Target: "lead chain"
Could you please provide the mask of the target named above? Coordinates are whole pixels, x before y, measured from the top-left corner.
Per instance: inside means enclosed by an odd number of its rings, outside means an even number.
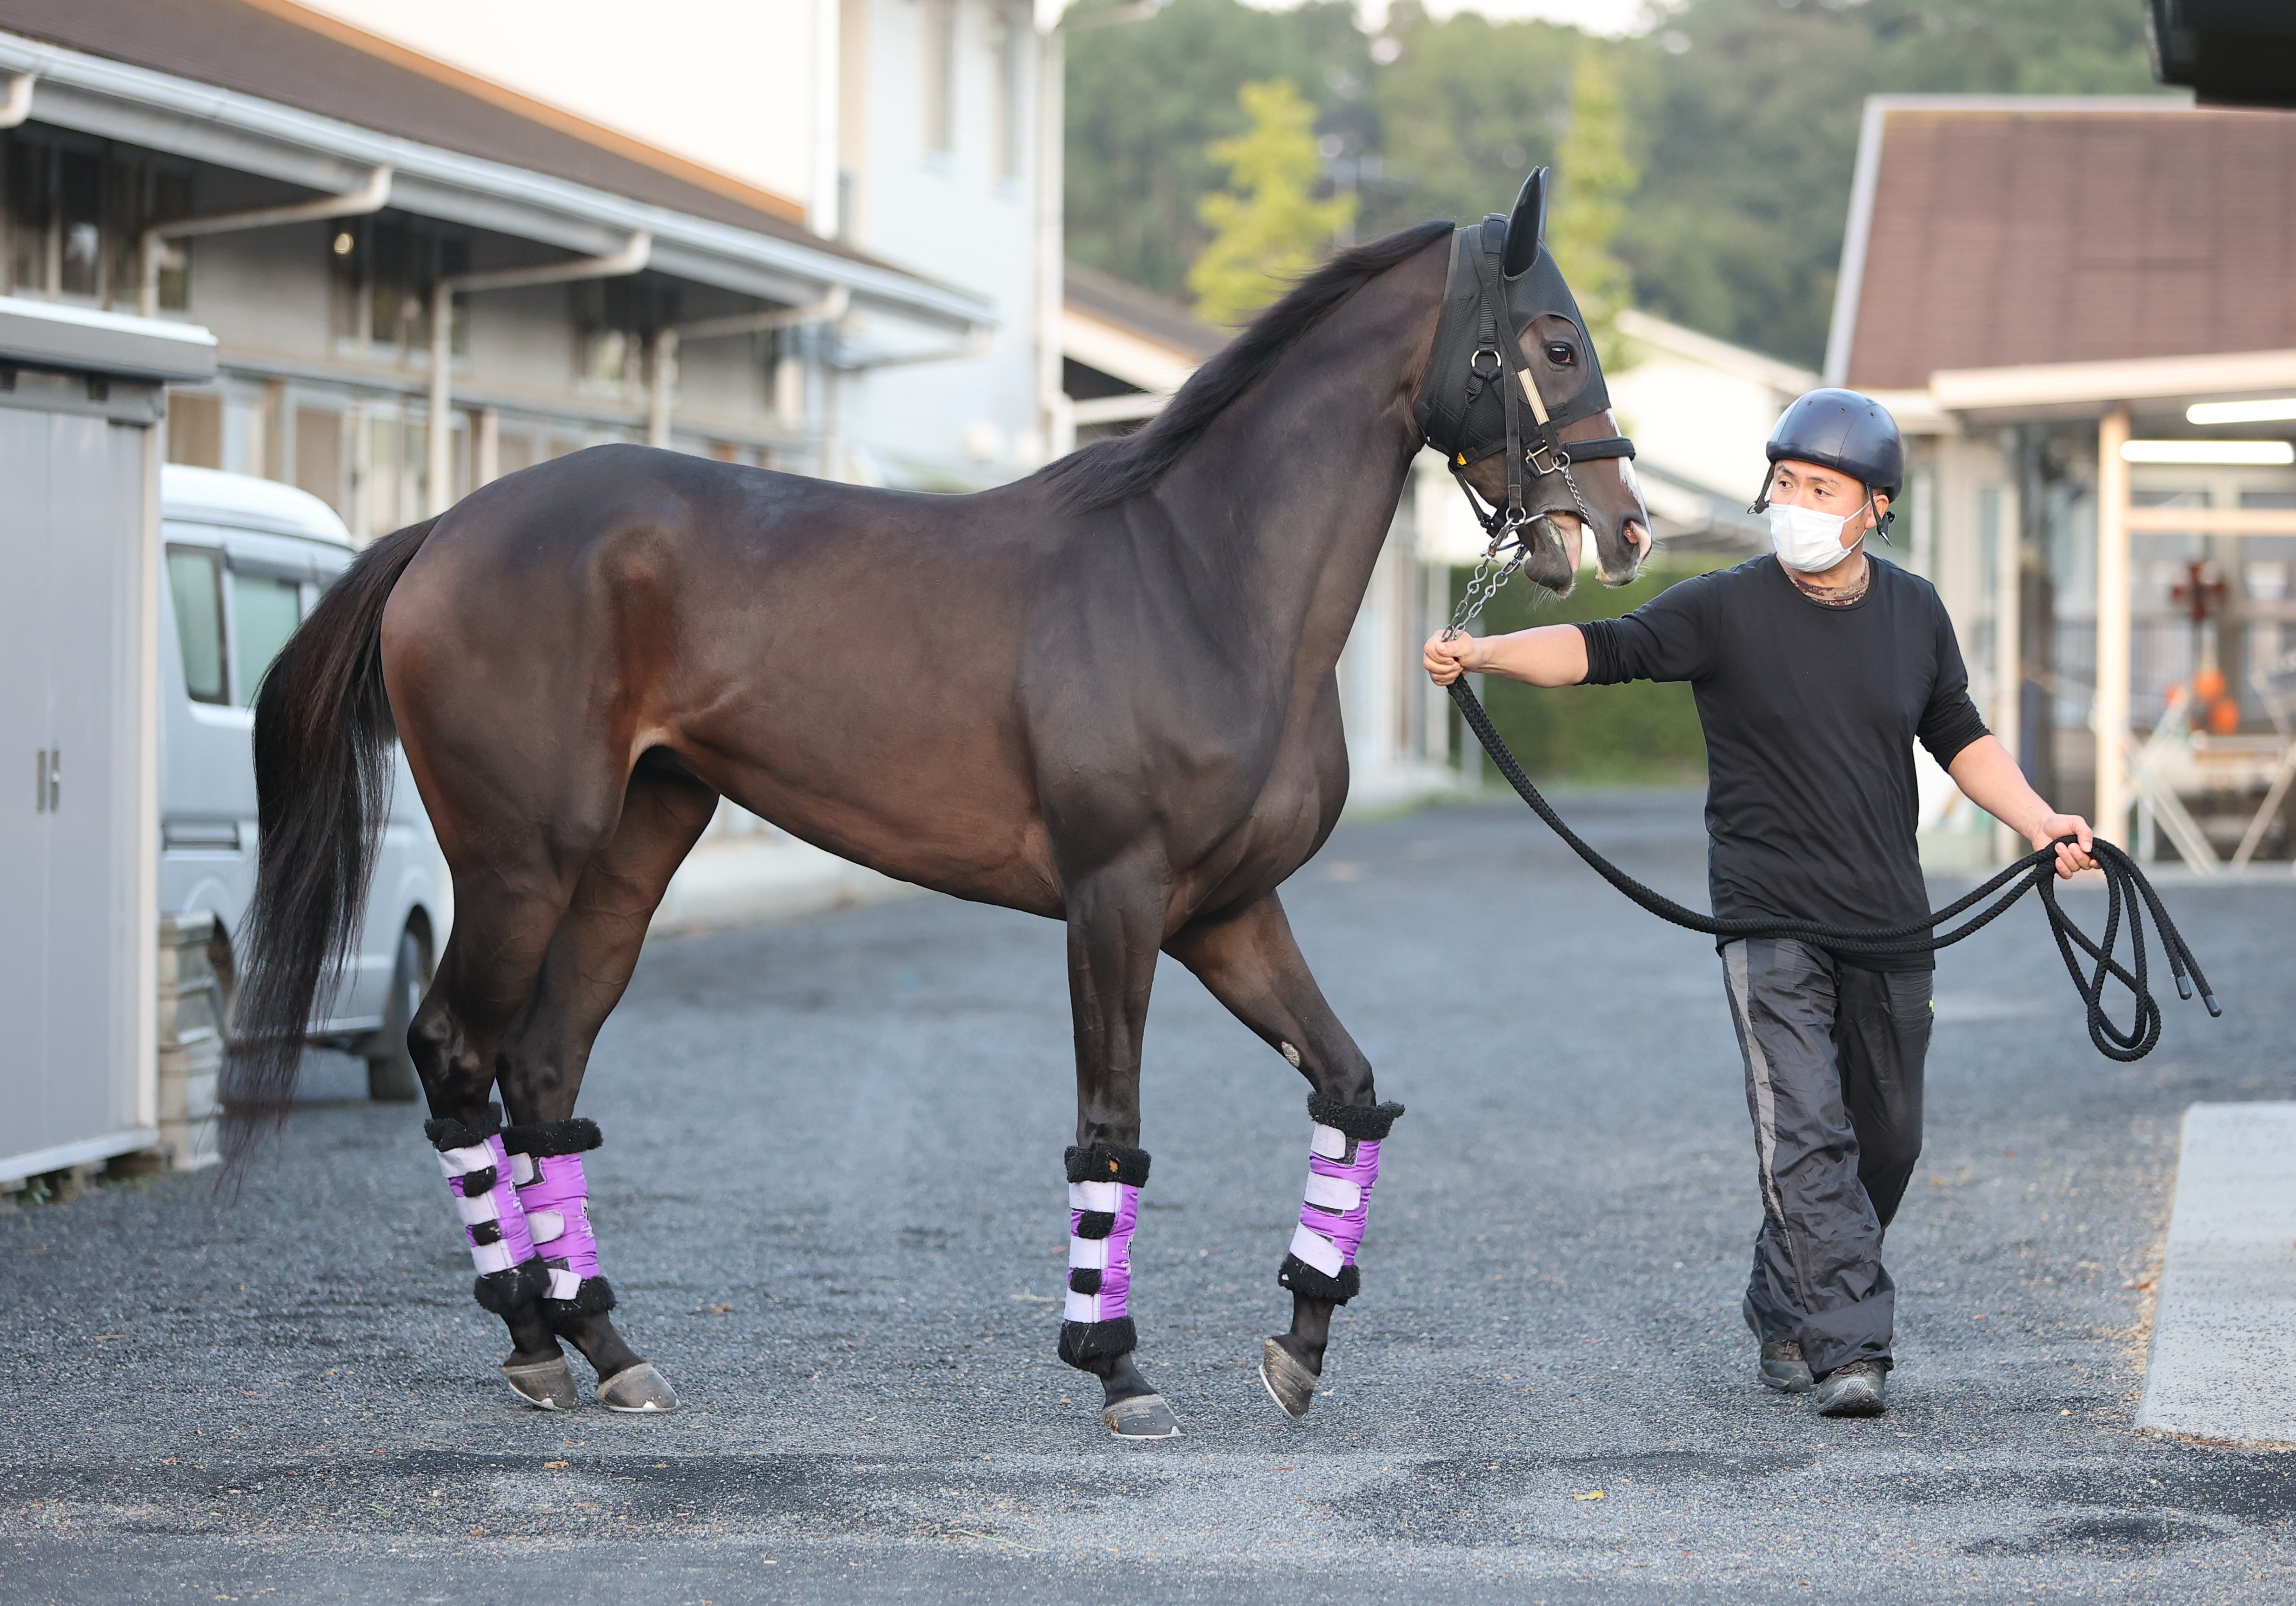
[[[1506,521],[1494,535],[1486,551],[1477,563],[1444,635],[1446,640],[1457,636],[1467,621],[1478,615],[1527,561],[1529,548],[1517,534],[1519,524]],[[1498,553],[1511,539],[1514,545],[1513,555],[1499,566]]]

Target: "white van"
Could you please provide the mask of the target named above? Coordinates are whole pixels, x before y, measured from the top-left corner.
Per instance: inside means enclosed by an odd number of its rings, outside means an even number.
[[[257,868],[257,799],[251,755],[252,706],[260,676],[322,592],[353,558],[352,542],[342,521],[317,497],[274,481],[173,464],[161,472],[166,605],[160,610],[161,661],[160,908],[166,914],[211,913],[217,922],[215,958],[227,1011],[232,979],[231,943],[254,893]],[[358,945],[326,1016],[311,1023],[314,1040],[365,1057],[372,1097],[411,1101],[420,1091],[405,1037],[451,922],[451,880],[403,756],[394,750],[396,778]]]

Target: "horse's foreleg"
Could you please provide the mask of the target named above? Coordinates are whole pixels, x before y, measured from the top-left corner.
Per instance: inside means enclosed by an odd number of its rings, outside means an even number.
[[[1167,883],[1161,862],[1130,856],[1078,879],[1067,889],[1068,946],[1078,1092],[1078,1143],[1065,1152],[1070,1227],[1067,1298],[1059,1346],[1061,1359],[1099,1378],[1103,1385],[1103,1421],[1120,1438],[1167,1438],[1178,1432],[1175,1415],[1133,1363],[1137,1332],[1128,1311],[1130,1244],[1150,1158],[1140,1147],[1139,1073],[1143,1034],[1163,925]]]
[[[603,1141],[597,1125],[573,1116],[592,1045],[629,981],[651,919],[677,866],[707,824],[718,800],[713,790],[675,771],[641,768],[630,782],[616,834],[588,863],[551,942],[525,1010],[503,1043],[497,1071],[504,1108],[513,1124],[503,1133],[526,1224],[545,1280],[539,1311],[552,1333],[576,1345],[595,1370],[599,1401],[619,1412],[674,1410],[676,1396],[657,1370],[626,1342],[609,1316],[616,1297],[599,1268],[598,1249],[588,1217],[588,1188],[581,1155]],[[574,1403],[573,1381],[561,1357],[550,1374],[535,1373],[519,1391],[551,1406]]]
[[[1279,900],[1273,893],[1242,909],[1184,927],[1166,946],[1239,1020],[1283,1055],[1311,1084],[1308,1109],[1313,1122],[1308,1176],[1300,1220],[1277,1278],[1294,1295],[1292,1330],[1263,1343],[1260,1376],[1279,1405],[1296,1420],[1308,1413],[1322,1371],[1332,1312],[1360,1289],[1356,1255],[1363,1236],[1382,1142],[1403,1106],[1377,1102],[1372,1068],[1326,1003],[1298,948]]]

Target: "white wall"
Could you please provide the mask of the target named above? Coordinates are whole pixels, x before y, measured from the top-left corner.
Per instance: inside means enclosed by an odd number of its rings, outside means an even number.
[[[811,0],[662,0],[636,8],[619,0],[302,0],[309,8],[805,206],[815,202],[821,154],[816,147],[816,26],[824,14],[834,27],[834,8]]]
[[[1031,27],[1028,9],[986,0],[956,0],[954,142],[947,152],[930,152],[923,119],[926,6],[918,0],[866,0],[867,17],[862,69],[858,120],[865,140],[849,237],[856,246],[886,261],[992,298],[1000,326],[990,351],[978,358],[893,368],[844,380],[840,428],[860,456],[853,466],[863,478],[905,484],[979,485],[1001,481],[1033,469],[1043,457],[1036,413],[1034,253],[1036,54],[1033,33],[1024,42],[1018,168],[1009,176],[997,171],[996,24],[1000,14],[1020,29]],[[884,332],[886,344],[917,339]]]

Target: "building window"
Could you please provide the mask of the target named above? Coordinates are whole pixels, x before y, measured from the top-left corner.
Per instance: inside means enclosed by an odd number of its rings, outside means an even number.
[[[428,348],[430,300],[438,276],[468,272],[471,249],[467,236],[401,214],[387,213],[345,220],[328,230],[328,256],[332,271],[334,324],[337,340],[363,356],[379,348],[401,358]],[[464,308],[458,300],[451,349],[461,354],[468,339]]]
[[[933,154],[947,154],[955,149],[956,53],[956,0],[921,0],[921,106],[927,152]]]
[[[996,86],[994,172],[1001,180],[1017,179],[1022,173],[1029,140],[1025,113],[1029,54],[1035,38],[1030,13],[1007,6],[996,12],[989,39],[993,82]]]
[[[0,293],[73,300],[134,309],[141,299],[140,247],[144,229],[190,213],[190,170],[150,160],[134,149],[69,135],[54,138],[16,130],[0,138]],[[160,307],[180,311],[188,306],[188,274],[179,266],[160,274]]]

